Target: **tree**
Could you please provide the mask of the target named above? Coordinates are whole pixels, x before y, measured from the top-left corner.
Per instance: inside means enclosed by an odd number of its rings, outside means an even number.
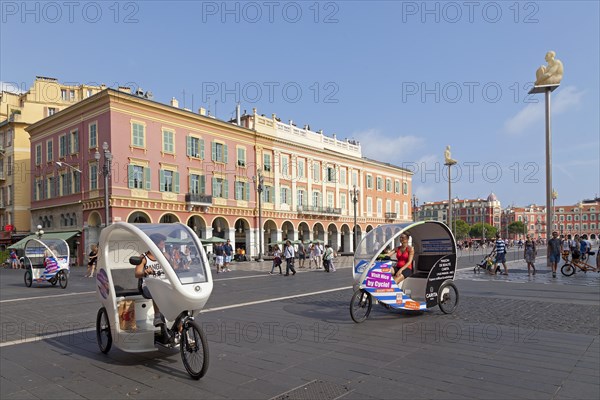
[[[510,234],[517,235],[523,234],[526,232],[526,228],[525,224],[521,221],[514,221],[508,225],[508,231]]]
[[[459,219],[455,221],[455,236],[457,240],[461,240],[465,239],[468,235],[471,228],[464,220]]]
[[[474,238],[481,238],[483,235],[483,230],[485,226],[485,238],[491,239],[495,237],[497,230],[497,228],[489,224],[485,223],[484,224],[480,223],[475,223],[471,228],[469,232],[470,236]]]

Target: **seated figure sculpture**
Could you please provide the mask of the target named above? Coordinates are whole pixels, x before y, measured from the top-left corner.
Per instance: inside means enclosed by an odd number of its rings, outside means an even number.
[[[550,85],[559,85],[563,77],[563,65],[561,61],[555,58],[556,54],[554,51],[549,51],[546,55],[545,59],[549,65],[539,67],[536,73],[536,77],[535,86]]]
[[[449,144],[446,148],[444,155],[445,157],[445,165],[453,165],[457,163],[457,161],[451,158],[451,152]]]

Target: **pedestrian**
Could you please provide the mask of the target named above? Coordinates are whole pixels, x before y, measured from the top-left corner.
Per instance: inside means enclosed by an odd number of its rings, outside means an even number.
[[[549,260],[552,266],[552,274],[553,278],[556,278],[557,265],[560,259],[561,255],[561,242],[558,236],[558,232],[554,231],[552,234],[552,238],[548,242],[548,246],[547,251]]]
[[[328,244],[325,245],[325,250],[323,256],[323,265],[325,269],[326,272],[335,271],[332,267],[332,261],[334,256],[334,252],[332,247]]]
[[[233,248],[229,239],[228,239],[226,243],[223,247],[224,257],[224,271],[228,272],[232,271],[229,268],[229,264],[231,263],[233,254]]]
[[[566,239],[564,235],[560,235],[562,254],[562,259],[567,263],[569,262],[569,258],[571,251],[570,240]]]
[[[319,244],[317,243],[313,243],[312,252],[312,257],[315,263],[316,270],[317,269],[321,269],[321,262],[322,252]]]
[[[278,245],[275,245],[273,249],[273,257],[274,255],[273,261],[272,268],[269,274],[272,275],[274,270],[275,270],[275,267],[278,267],[280,272],[278,273],[282,276],[282,270],[281,266],[282,262],[281,257],[282,254],[280,249]]]
[[[526,240],[524,247],[524,258],[527,264],[528,270],[528,274],[530,275],[532,274],[531,269],[533,270],[533,275],[537,274],[536,273],[535,265],[534,264],[537,253],[535,242],[531,239],[529,235],[527,235]]]
[[[14,269],[18,269],[20,268],[17,254],[15,250],[16,249],[10,249],[9,257],[10,259],[11,268]]]
[[[299,262],[299,268],[305,268],[306,249],[302,241],[302,239],[301,238],[298,244],[298,250],[297,255]]]
[[[285,243],[284,253],[284,257],[286,261],[286,272],[285,276],[289,276],[289,275],[290,270],[294,276],[296,273],[294,266],[295,251],[294,248],[291,243],[289,239]]]
[[[95,243],[91,245],[91,250],[88,256],[88,258],[89,258],[87,271],[85,277],[92,278],[94,275],[95,270],[97,265],[98,253],[98,247]]]
[[[496,235],[496,240],[493,251],[496,251],[496,256],[494,264],[494,269],[493,275],[496,275],[499,269],[499,263],[503,263],[502,264],[504,268],[504,272],[503,275],[508,275],[508,270],[506,264],[506,246],[505,241],[501,239],[499,231]]]
[[[217,274],[221,272],[225,272],[224,265],[224,254],[223,245],[218,243],[215,246],[214,250],[216,257],[216,268]]]

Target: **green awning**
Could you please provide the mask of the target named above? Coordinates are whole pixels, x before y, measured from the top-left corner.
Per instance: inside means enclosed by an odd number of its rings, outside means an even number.
[[[66,241],[76,235],[80,233],[79,231],[69,231],[67,232],[51,232],[43,234],[42,239],[61,239]],[[8,249],[23,249],[29,240],[37,238],[38,235],[32,234],[19,241],[8,247]]]

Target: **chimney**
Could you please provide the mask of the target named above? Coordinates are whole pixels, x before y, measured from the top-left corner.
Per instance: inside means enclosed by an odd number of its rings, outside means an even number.
[[[173,107],[178,108],[179,106],[178,100],[174,97],[173,97],[170,102],[170,105]]]
[[[236,122],[238,126],[241,126],[241,107],[239,103],[238,103],[236,107]]]
[[[205,108],[204,107],[200,107],[198,110],[198,114],[203,115],[201,116],[206,116],[207,113]]]
[[[131,89],[130,87],[120,86],[119,85],[118,90],[125,93],[131,94]]]

